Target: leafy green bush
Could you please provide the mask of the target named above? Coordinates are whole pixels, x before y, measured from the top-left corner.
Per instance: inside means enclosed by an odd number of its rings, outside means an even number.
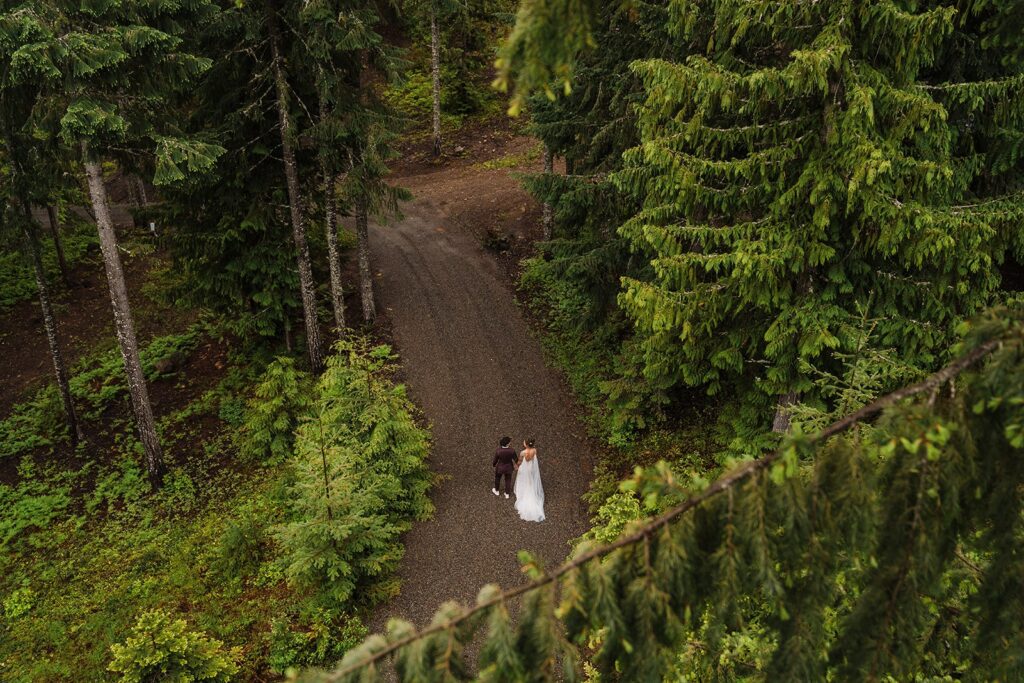
[[[120,683],[143,683],[209,681],[227,683],[239,671],[235,660],[240,656],[237,648],[225,651],[222,642],[188,630],[185,620],[174,619],[164,611],[154,610],[142,614],[124,644],[112,645],[113,660],[107,669],[121,674]]]
[[[292,667],[309,666],[322,666],[339,661],[348,650],[359,644],[368,633],[368,629],[358,618],[344,614],[334,615],[325,609],[316,609],[310,616],[307,622],[294,625],[285,620],[277,619],[273,622],[270,637],[268,661],[272,672],[283,673]]]
[[[390,594],[391,587],[384,581],[397,564],[403,552],[398,536],[410,527],[412,519],[424,519],[433,509],[426,492],[431,480],[425,462],[428,451],[428,434],[414,423],[413,409],[402,388],[389,382],[390,349],[384,345],[368,349],[365,342],[338,343],[337,354],[328,359],[328,367],[318,383],[318,396],[312,417],[303,422],[296,434],[295,451],[296,480],[290,488],[292,519],[275,530],[290,583],[315,591],[330,604],[345,604],[359,592],[360,598],[370,603]]]
[[[243,458],[254,458],[275,462],[282,461],[290,456],[293,448],[294,433],[299,417],[309,410],[310,376],[296,368],[294,360],[287,357],[279,357],[268,365],[255,390],[253,398],[249,401],[243,416],[243,424],[237,435],[236,443]]]
[[[254,509],[250,508],[243,511],[238,518],[230,521],[221,537],[213,565],[216,572],[229,579],[237,579],[247,574],[257,572],[266,554],[268,537],[266,521]]]
[[[8,621],[14,620],[30,611],[33,605],[34,599],[34,593],[30,587],[24,586],[15,590],[3,599],[2,603],[4,615]]]

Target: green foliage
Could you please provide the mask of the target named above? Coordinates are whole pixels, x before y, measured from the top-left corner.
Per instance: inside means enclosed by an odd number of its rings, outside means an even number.
[[[37,294],[35,276],[30,260],[19,250],[5,250],[0,253],[0,312],[20,302],[34,299]],[[72,268],[85,260],[95,249],[98,243],[94,227],[82,221],[73,221],[62,225],[61,242],[68,267]],[[55,249],[52,240],[44,238],[40,240],[44,268],[51,286],[59,281],[60,273]],[[20,235],[12,237],[13,244],[21,245],[23,240]]]
[[[428,434],[417,425],[403,387],[389,383],[391,352],[387,346],[369,348],[364,341],[341,341],[317,385],[317,398],[310,417],[301,424],[295,436],[295,480],[290,489],[291,514],[289,521],[276,529],[275,535],[282,548],[282,558],[290,583],[315,592],[331,605],[342,605],[355,598],[371,604],[394,591],[388,580],[403,552],[398,536],[416,519],[425,519],[433,510],[426,493],[431,481],[425,461],[428,453]]]
[[[237,437],[238,448],[243,458],[252,458],[279,463],[292,455],[295,429],[301,418],[307,414],[310,408],[310,387],[312,381],[308,374],[297,369],[293,359],[281,356],[269,364],[257,384],[252,398],[248,401]]]
[[[4,614],[7,620],[14,620],[30,611],[33,605],[34,593],[30,587],[23,587],[15,590],[9,595],[5,597],[2,603]]]
[[[358,618],[346,615],[335,615],[321,608],[317,608],[305,619],[300,619],[297,625],[284,620],[274,620],[271,630],[268,661],[271,670],[277,673],[283,673],[292,668],[304,666],[321,666],[330,664],[338,660],[350,649],[360,643],[367,634],[367,629]]]
[[[960,21],[954,7],[934,1],[906,10],[894,3],[831,3],[767,12],[756,23],[732,2],[670,2],[670,33],[692,50],[687,60],[645,59],[631,65],[646,90],[639,111],[640,144],[624,154],[625,168],[612,177],[618,189],[642,201],[642,208],[620,231],[637,249],[652,253],[650,276],[627,278],[619,303],[633,321],[642,349],[642,376],[658,391],[693,385],[713,394],[738,388],[741,399],[763,404],[752,391],[775,398],[795,392],[816,401],[814,374],[835,372],[862,339],[856,332],[862,314],[875,321],[870,345],[922,371],[937,366],[959,320],[999,301],[999,263],[1020,250],[1022,156],[1003,157],[1001,139],[1018,138],[1024,125],[1019,64],[1003,64],[1002,55],[985,48],[985,24],[998,10],[990,6]],[[765,429],[772,410],[762,409],[754,428]],[[881,389],[896,386],[899,376],[880,383]]]
[[[224,651],[223,643],[199,633],[189,631],[186,622],[158,609],[141,614],[124,644],[116,644],[111,647],[113,658],[108,670],[122,674],[118,680],[122,683],[151,683],[164,682],[187,683],[203,681],[229,682],[237,672],[238,649]]]
[[[1024,672],[1024,618],[1020,545],[1024,526],[1024,453],[1014,442],[1024,419],[1024,309],[988,311],[964,329],[957,360],[919,383],[900,390],[814,435],[796,430],[768,455],[731,464],[716,482],[681,481],[666,463],[639,472],[621,488],[647,511],[666,509],[661,517],[626,524],[624,534],[610,547],[584,540],[567,563],[543,573],[529,554],[521,553],[524,573],[535,582],[523,594],[516,624],[510,621],[506,605],[511,596],[485,586],[471,610],[450,602],[440,608],[432,625],[417,634],[410,624],[393,619],[385,636],[373,636],[351,651],[332,673],[309,672],[304,681],[383,681],[378,662],[390,656],[402,681],[474,680],[463,650],[488,625],[477,668],[484,679],[575,680],[580,655],[586,651],[601,680],[844,680],[1017,680]],[[624,495],[607,516],[617,524],[634,515],[635,508]],[[849,427],[873,421],[871,432],[842,433]]]
[[[62,418],[62,408],[56,387],[51,385],[39,390],[30,400],[14,405],[9,415],[0,422],[0,458],[12,457],[32,449],[51,446],[56,442],[67,437],[67,424]]]
[[[79,362],[72,371],[70,386],[76,404],[87,407],[81,414],[87,419],[94,419],[103,413],[111,403],[127,395],[128,388],[123,366],[123,360],[118,349],[112,348],[105,352]],[[198,345],[203,325],[197,324],[183,333],[166,335],[155,338],[141,348],[140,355],[143,372],[148,381],[159,377],[158,362],[176,355],[184,359]]]
[[[228,522],[218,544],[214,568],[224,577],[230,579],[239,579],[258,570],[268,552],[267,522],[256,509],[250,508],[242,510],[238,518]]]
[[[142,500],[143,496],[150,492],[149,481],[136,458],[132,457],[122,457],[107,471],[97,476],[94,488],[84,499],[84,509],[89,515],[101,511],[109,513],[126,505],[131,505]]]
[[[0,527],[0,550],[5,549],[11,541],[28,529],[45,529],[57,518],[62,515],[71,503],[70,486],[51,488],[33,480],[26,480],[15,486],[0,484]]]

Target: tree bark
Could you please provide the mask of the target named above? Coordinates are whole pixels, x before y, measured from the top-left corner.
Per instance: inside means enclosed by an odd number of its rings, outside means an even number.
[[[441,119],[440,114],[441,108],[440,73],[440,39],[437,21],[437,13],[436,2],[432,2],[430,18],[431,22],[431,70],[432,76],[433,114],[433,156],[438,158],[441,154]]]
[[[45,332],[63,405],[72,447],[76,447],[83,437],[71,395],[67,369],[60,348],[57,326],[50,300],[48,287],[42,261],[40,245],[30,207],[26,202],[24,208],[26,222],[23,229],[33,266]],[[52,226],[53,219],[53,207],[48,207]],[[61,255],[62,271],[66,273]]]
[[[776,433],[785,433],[789,431],[791,418],[790,411],[790,407],[797,401],[797,393],[792,391],[780,396],[777,403],[777,409],[773,421],[772,431]]]
[[[141,178],[137,176],[132,176],[132,181],[135,187],[140,207],[141,209],[148,205],[148,199],[145,187],[145,184]]]
[[[81,145],[84,165],[87,176],[90,195],[97,222],[100,244],[110,291],[116,331],[125,368],[132,405],[145,457],[147,473],[154,487],[160,487],[165,471],[161,447],[141,366],[135,329],[115,231],[109,209],[100,163],[90,156],[87,144],[83,141]]]
[[[337,207],[335,194],[338,178],[330,175],[325,163],[322,170],[325,186],[325,222],[324,227],[327,245],[331,287],[332,303],[338,337],[344,337],[346,328],[344,296],[341,275],[341,266],[337,236]]]
[[[366,323],[372,323],[375,318],[375,306],[372,275],[370,264],[368,229],[368,209],[365,197],[360,197],[356,199],[355,210],[355,219],[358,242],[358,258],[363,318]]]
[[[50,233],[54,244],[62,279],[67,287],[71,285],[69,270],[66,262],[61,238],[59,232],[59,224],[56,211],[52,205],[47,205],[47,210]]]
[[[553,210],[550,202],[544,202],[543,207],[543,237],[545,241],[551,240],[553,235]],[[544,173],[549,176],[553,173],[553,155],[551,149],[545,143],[544,150]]]
[[[292,145],[292,133],[287,101],[287,86],[281,63],[278,28],[275,7],[268,1],[267,6],[268,25],[277,97],[277,105],[287,188],[298,270],[309,361],[313,372],[318,375],[324,369],[324,360],[317,317],[316,297],[309,251],[304,224],[303,211],[297,164]]]

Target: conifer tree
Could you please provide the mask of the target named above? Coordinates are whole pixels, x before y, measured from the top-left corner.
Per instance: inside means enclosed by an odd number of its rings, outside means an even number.
[[[128,0],[96,6],[69,6],[30,1],[8,16],[13,46],[10,72],[13,82],[39,89],[32,118],[80,154],[97,223],[114,313],[116,330],[124,362],[132,405],[150,479],[157,486],[163,475],[162,453],[139,360],[137,339],[100,162],[104,155],[140,153],[154,156],[157,183],[170,183],[183,179],[187,173],[208,169],[222,150],[215,145],[175,134],[170,104],[210,63],[182,50],[182,31],[215,9],[203,0],[179,4],[154,6],[150,3]]]
[[[383,661],[390,660],[401,681],[577,680],[584,653],[603,680],[653,681],[670,680],[1017,680],[1024,672],[1024,599],[1021,548],[1024,518],[1024,310],[996,308],[966,326],[952,362],[926,378],[871,401],[810,433],[796,429],[770,454],[730,465],[713,483],[683,481],[664,463],[638,473],[621,487],[658,515],[633,522],[612,544],[580,543],[565,563],[545,570],[525,552],[520,555],[529,582],[504,592],[492,585],[481,588],[475,607],[446,603],[421,631],[403,620],[391,620],[386,634],[371,636],[332,672],[308,672],[301,680],[322,682],[384,681]],[[466,646],[485,628],[487,632],[474,675],[466,659]],[[509,619],[508,604],[521,599],[516,624]]]
[[[65,285],[70,287],[71,283],[69,269],[64,255],[63,244],[60,234],[60,224],[57,212],[55,208],[52,204],[47,204],[46,208],[47,212],[49,230],[54,246],[62,279]]]
[[[34,273],[44,329],[72,446],[76,446],[83,436],[70,390],[69,373],[62,352],[58,323],[53,310],[49,284],[42,260],[42,253],[37,224],[32,214],[32,205],[42,194],[45,202],[51,189],[45,181],[52,178],[51,168],[60,164],[52,137],[49,141],[39,139],[32,117],[40,93],[36,87],[17,82],[12,73],[12,63],[18,53],[10,48],[17,45],[16,40],[20,27],[15,13],[5,12],[0,18],[0,62],[4,74],[0,83],[0,124],[6,171],[3,185],[7,192],[3,222],[19,225]],[[61,273],[66,284],[68,276],[61,243],[54,224],[53,209],[49,207],[51,228]]]
[[[730,2],[675,2],[671,29],[678,40],[692,42],[696,53],[684,63],[645,59],[634,66],[648,93],[640,111],[641,144],[626,154],[627,168],[614,177],[618,187],[641,198],[645,208],[621,229],[634,245],[653,252],[653,279],[627,279],[621,302],[643,339],[645,375],[657,388],[692,383],[714,393],[735,380],[778,398],[775,428],[784,432],[786,407],[811,387],[804,367],[829,367],[834,350],[849,348],[848,330],[859,306],[880,320],[877,340],[920,368],[935,367],[957,321],[996,300],[1000,282],[997,267],[1013,244],[1020,250],[1020,162],[1000,163],[999,139],[1024,131],[1020,65],[999,66],[997,55],[977,53],[988,70],[952,69],[962,43],[983,42],[971,20],[957,19],[956,8],[936,2],[905,10],[893,3],[784,4],[751,21],[756,4],[738,7]]]
[[[325,366],[317,313],[316,290],[312,272],[312,266],[306,234],[304,212],[305,208],[294,147],[296,135],[290,111],[289,85],[286,77],[282,54],[282,35],[279,27],[278,4],[275,0],[266,0],[266,25],[268,30],[275,87],[282,153],[289,200],[289,207],[297,263],[309,362],[314,373],[319,374]]]

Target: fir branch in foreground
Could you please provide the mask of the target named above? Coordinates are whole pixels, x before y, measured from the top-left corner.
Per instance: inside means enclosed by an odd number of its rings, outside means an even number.
[[[616,550],[643,542],[648,543],[654,533],[686,513],[719,494],[731,490],[738,484],[765,470],[792,451],[797,440],[792,439],[775,451],[757,460],[749,461],[721,477],[697,495],[692,496],[662,515],[653,519],[610,544],[594,548],[564,563],[545,575],[514,589],[501,592],[446,620],[441,620],[422,630],[399,638],[376,651],[316,680],[341,681],[408,646],[430,636],[444,632],[452,633],[458,625],[490,608],[541,588],[596,559],[602,558]],[[1008,340],[1004,335],[982,343],[956,360],[920,382],[902,388],[884,396],[824,428],[820,432],[803,438],[804,445],[812,445],[844,432],[860,422],[903,400],[923,393],[934,392],[991,353]]]

